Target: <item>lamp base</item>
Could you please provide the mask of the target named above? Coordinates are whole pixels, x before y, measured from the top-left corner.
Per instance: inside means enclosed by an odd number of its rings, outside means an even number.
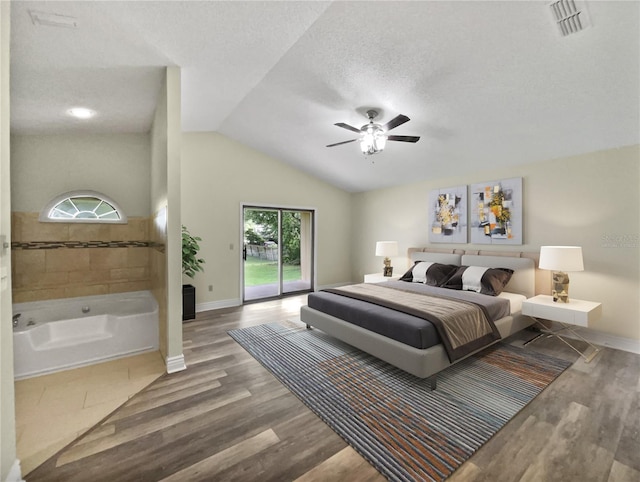
[[[569,289],[569,278],[568,274],[564,272],[557,271],[552,274],[552,280],[553,285],[552,292],[553,301],[556,302],[569,303],[569,297],[568,293]]]
[[[386,277],[390,277],[392,276],[393,268],[391,265],[391,261],[389,257],[385,257],[384,260],[384,267],[383,276]]]

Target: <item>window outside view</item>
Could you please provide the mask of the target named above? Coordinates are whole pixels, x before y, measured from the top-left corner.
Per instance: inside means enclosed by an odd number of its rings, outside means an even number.
[[[50,200],[40,213],[39,221],[43,222],[118,223],[127,223],[127,217],[115,201],[103,194],[93,191],[82,190],[64,193]]]
[[[65,199],[51,209],[49,214],[49,218],[56,219],[71,219],[75,218],[82,219],[98,219],[119,220],[120,216],[115,208],[107,202],[101,199],[93,197],[74,197]]]
[[[245,246],[247,250],[247,255],[245,263],[245,286],[252,286],[277,283],[278,279],[278,211],[247,210],[245,214]],[[282,218],[283,239],[289,241],[283,245],[283,281],[289,281],[300,279],[300,230],[299,213],[291,212],[284,212]]]
[[[249,300],[279,295],[279,273],[282,278],[282,292],[289,292],[310,289],[310,276],[305,269],[301,260],[302,218],[305,214],[297,211],[258,209],[245,209],[244,238],[245,262],[244,260],[245,299]],[[278,232],[278,219],[279,213],[281,218],[281,237]],[[281,262],[281,272],[278,271]],[[282,259],[278,259],[281,252]]]

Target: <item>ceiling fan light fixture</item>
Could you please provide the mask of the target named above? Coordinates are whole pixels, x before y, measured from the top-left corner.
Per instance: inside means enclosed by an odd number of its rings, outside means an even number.
[[[387,138],[382,129],[377,126],[370,125],[364,133],[360,141],[360,146],[361,150],[364,155],[372,155],[384,150]]]
[[[411,120],[405,115],[399,114],[384,125],[381,125],[373,122],[374,118],[378,115],[377,111],[371,109],[366,112],[370,123],[364,125],[359,129],[348,124],[344,123],[336,123],[335,126],[357,133],[359,137],[327,145],[326,147],[333,147],[345,144],[359,141],[361,150],[364,155],[372,155],[384,150],[387,141],[395,141],[412,143],[416,143],[421,138],[417,136],[393,135],[386,135],[389,131]]]

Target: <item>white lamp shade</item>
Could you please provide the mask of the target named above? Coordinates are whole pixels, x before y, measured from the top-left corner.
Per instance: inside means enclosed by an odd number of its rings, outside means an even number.
[[[539,269],[567,272],[574,271],[584,271],[582,252],[582,248],[577,246],[541,246],[540,252]]]
[[[398,245],[396,241],[382,241],[376,243],[376,250],[375,255],[380,256],[389,257],[398,255]]]

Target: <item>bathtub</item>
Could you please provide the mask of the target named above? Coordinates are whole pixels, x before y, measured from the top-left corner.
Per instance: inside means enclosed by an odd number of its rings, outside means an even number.
[[[13,304],[13,315],[19,314],[18,325],[13,328],[14,346],[14,373],[16,379],[27,378],[149,351],[158,350],[159,342],[158,319],[158,304],[150,291],[124,293]]]

